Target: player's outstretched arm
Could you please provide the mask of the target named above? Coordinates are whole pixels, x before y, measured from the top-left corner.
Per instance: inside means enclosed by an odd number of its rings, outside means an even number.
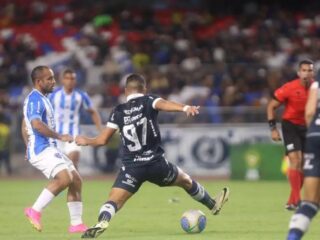
[[[80,135],[75,138],[75,141],[77,145],[82,146],[88,146],[86,145],[95,146],[99,146],[107,144],[109,140],[117,130],[112,128],[107,127],[103,129],[98,136],[91,138],[90,138],[86,136],[82,136]]]
[[[271,99],[268,104],[267,107],[267,114],[268,122],[271,133],[271,137],[273,141],[281,141],[281,138],[280,133],[276,126],[276,120],[275,111],[280,105],[281,107],[281,103],[275,99]]]
[[[305,108],[305,118],[308,128],[316,112],[317,103],[318,97],[318,82],[315,82],[311,85],[310,90],[308,96],[307,102]]]
[[[34,129],[41,134],[46,137],[57,139],[64,142],[71,142],[73,141],[73,137],[71,135],[67,134],[65,134],[61,135],[56,132],[51,130],[48,126],[39,119],[33,119],[31,122],[32,128]]]
[[[174,112],[184,112],[188,115],[186,116],[194,116],[198,114],[199,114],[199,110],[200,106],[192,106],[186,105],[179,103],[162,99],[160,99],[156,102],[155,107],[156,109],[161,111]]]

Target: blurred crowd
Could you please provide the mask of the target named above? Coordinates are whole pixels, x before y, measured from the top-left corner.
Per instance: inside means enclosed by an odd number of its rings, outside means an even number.
[[[222,2],[194,0],[184,1],[138,1],[145,7],[138,7],[131,1],[77,1],[71,0],[25,1],[21,0],[9,1],[3,1],[0,11],[0,105],[4,108],[16,109],[20,103],[19,97],[30,85],[27,62],[54,52],[70,51],[71,55],[68,64],[75,68],[79,74],[80,86],[85,88],[93,97],[98,107],[111,107],[123,100],[123,77],[130,72],[136,71],[145,75],[151,92],[173,100],[211,107],[258,106],[264,106],[274,89],[289,80],[295,78],[298,62],[306,58],[314,60],[317,68],[319,64],[320,44],[320,11],[318,3],[302,4],[297,3],[284,7],[275,1],[267,4],[244,1],[239,1],[231,6],[224,6]],[[211,122],[220,122],[214,110],[208,115]],[[99,67],[101,75],[89,74],[91,68]]]
[[[297,63],[304,59],[314,60],[316,71],[320,64],[320,1],[290,1],[290,5],[277,1],[252,1],[240,0],[236,1],[188,0],[183,1],[169,0],[93,0],[0,0],[0,167],[10,175],[12,171],[10,163],[10,148],[15,147],[15,152],[24,149],[20,137],[11,144],[12,136],[19,136],[22,104],[24,98],[31,88],[30,71],[36,64],[48,64],[55,70],[58,81],[60,71],[66,66],[73,68],[77,72],[78,86],[89,92],[95,107],[109,109],[124,100],[123,92],[124,78],[128,73],[139,72],[146,76],[150,92],[175,101],[203,106],[201,115],[195,121],[208,123],[235,122],[254,122],[265,121],[265,106],[275,88],[296,77]],[[119,138],[105,150],[107,163],[101,163],[95,153],[95,164],[101,166],[104,172],[111,172],[115,169]],[[179,115],[168,115],[159,115],[162,122],[179,122]],[[248,113],[247,107],[255,108],[253,112]],[[101,111],[104,121],[108,115]]]

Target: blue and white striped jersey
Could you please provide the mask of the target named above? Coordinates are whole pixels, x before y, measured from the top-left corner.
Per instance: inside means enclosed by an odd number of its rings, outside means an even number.
[[[88,109],[92,109],[92,103],[87,93],[80,90],[76,89],[70,94],[66,94],[66,93],[62,87],[60,87],[53,92],[49,97],[50,100],[54,109],[55,120],[57,128],[57,132],[60,134],[69,134],[74,137],[80,133],[80,126],[79,128],[80,120],[80,112],[81,108]]]
[[[24,106],[23,110],[24,118],[26,125],[28,137],[28,159],[32,158],[42,152],[46,148],[50,146],[56,147],[57,144],[55,139],[49,138],[41,134],[32,128],[31,121],[35,119],[39,119],[47,125],[51,130],[55,131],[55,125],[53,109],[49,99],[36,89],[34,89],[27,97],[24,102]]]

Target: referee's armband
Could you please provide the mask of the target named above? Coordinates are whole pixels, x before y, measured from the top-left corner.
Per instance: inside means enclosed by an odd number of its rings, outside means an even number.
[[[268,120],[268,122],[270,130],[272,130],[276,129],[276,120],[274,119],[270,119],[272,120]]]

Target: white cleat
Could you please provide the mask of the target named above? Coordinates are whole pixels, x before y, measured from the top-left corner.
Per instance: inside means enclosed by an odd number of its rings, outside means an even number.
[[[221,192],[214,198],[215,204],[213,208],[211,210],[213,215],[218,215],[223,206],[228,200],[230,191],[228,187],[224,187]]]
[[[89,228],[85,231],[81,237],[82,238],[96,238],[100,235],[108,228],[109,224],[107,221],[102,221]]]

